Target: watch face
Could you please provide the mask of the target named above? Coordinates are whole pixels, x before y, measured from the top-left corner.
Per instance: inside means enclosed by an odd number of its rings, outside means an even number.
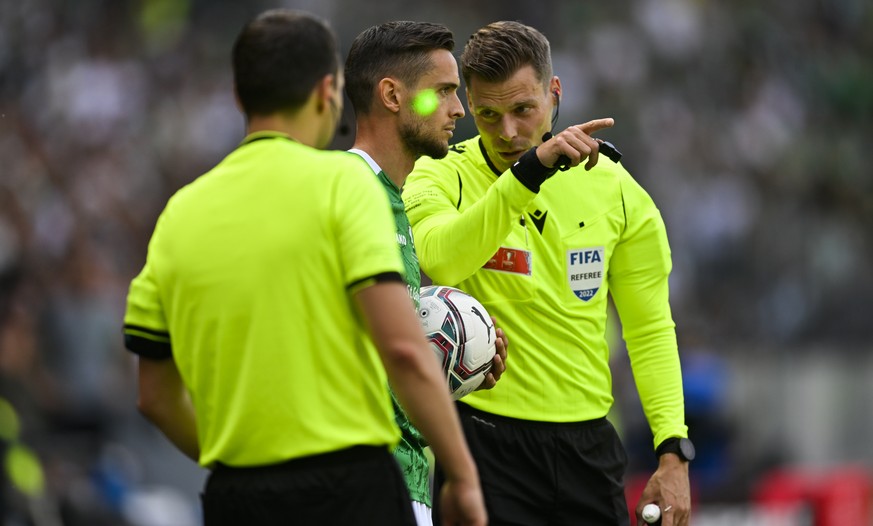
[[[679,439],[679,447],[682,455],[686,460],[690,461],[694,459],[696,454],[695,448],[693,444],[690,439],[685,438]]]

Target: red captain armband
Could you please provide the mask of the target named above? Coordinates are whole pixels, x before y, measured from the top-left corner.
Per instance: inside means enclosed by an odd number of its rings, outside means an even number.
[[[526,275],[531,276],[531,253],[527,250],[503,247],[500,247],[491,259],[481,268],[498,271]]]

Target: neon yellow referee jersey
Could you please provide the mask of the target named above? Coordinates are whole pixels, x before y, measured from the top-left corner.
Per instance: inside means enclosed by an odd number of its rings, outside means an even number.
[[[662,218],[650,197],[621,166],[602,156],[595,168],[587,172],[581,166],[550,177],[536,194],[529,190],[509,171],[500,175],[489,165],[477,137],[455,145],[445,160],[421,159],[406,181],[403,195],[422,269],[435,283],[460,287],[481,301],[505,331],[510,344],[507,369],[494,389],[470,393],[463,401],[480,410],[513,418],[553,422],[583,421],[606,416],[613,402],[608,346],[605,340],[608,294],[614,297],[642,403],[657,443],[670,436],[687,436],[676,336],[668,299],[668,278],[671,268],[670,252]]]
[[[341,449],[360,444],[394,446],[399,439],[383,369],[377,353],[353,308],[352,293],[382,276],[402,277],[403,268],[395,240],[394,225],[385,192],[360,158],[345,152],[323,152],[301,145],[278,133],[253,133],[219,165],[172,196],[160,217],[149,245],[146,266],[131,283],[125,320],[127,347],[147,358],[173,358],[192,397],[196,412],[201,465],[258,466]]]

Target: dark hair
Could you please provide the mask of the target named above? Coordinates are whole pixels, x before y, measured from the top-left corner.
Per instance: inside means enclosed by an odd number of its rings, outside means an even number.
[[[267,115],[281,111],[297,109],[305,103],[317,82],[329,74],[339,73],[338,43],[334,32],[324,20],[306,12],[287,9],[275,9],[264,12],[245,26],[237,38],[232,52],[235,89],[245,115]]]
[[[415,84],[422,75],[432,66],[428,54],[432,51],[442,49],[452,52],[454,48],[454,40],[452,32],[443,25],[423,22],[401,21],[392,21],[364,30],[353,42],[345,64],[346,91],[356,113],[365,114],[370,111],[375,86],[381,79],[390,76],[409,84]]]
[[[548,82],[552,75],[552,68],[549,42],[544,35],[532,27],[513,21],[498,21],[490,24],[478,30],[469,38],[460,59],[463,78],[468,86],[472,77],[477,77],[490,82],[501,82],[506,80],[522,67],[531,65],[540,81]]]

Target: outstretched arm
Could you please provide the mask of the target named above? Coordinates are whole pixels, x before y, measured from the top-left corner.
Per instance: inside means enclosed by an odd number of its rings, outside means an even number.
[[[519,161],[495,180],[480,199],[467,207],[464,200],[462,174],[453,163],[434,160],[420,160],[406,182],[403,198],[416,240],[416,245],[422,269],[436,282],[451,286],[456,285],[474,273],[491,258],[519,221],[526,208],[535,198],[545,180],[555,172],[562,156],[569,159],[568,166],[575,166],[587,158],[586,169],[596,165],[599,143],[588,134],[613,125],[613,119],[605,118],[570,127],[523,155]]]

